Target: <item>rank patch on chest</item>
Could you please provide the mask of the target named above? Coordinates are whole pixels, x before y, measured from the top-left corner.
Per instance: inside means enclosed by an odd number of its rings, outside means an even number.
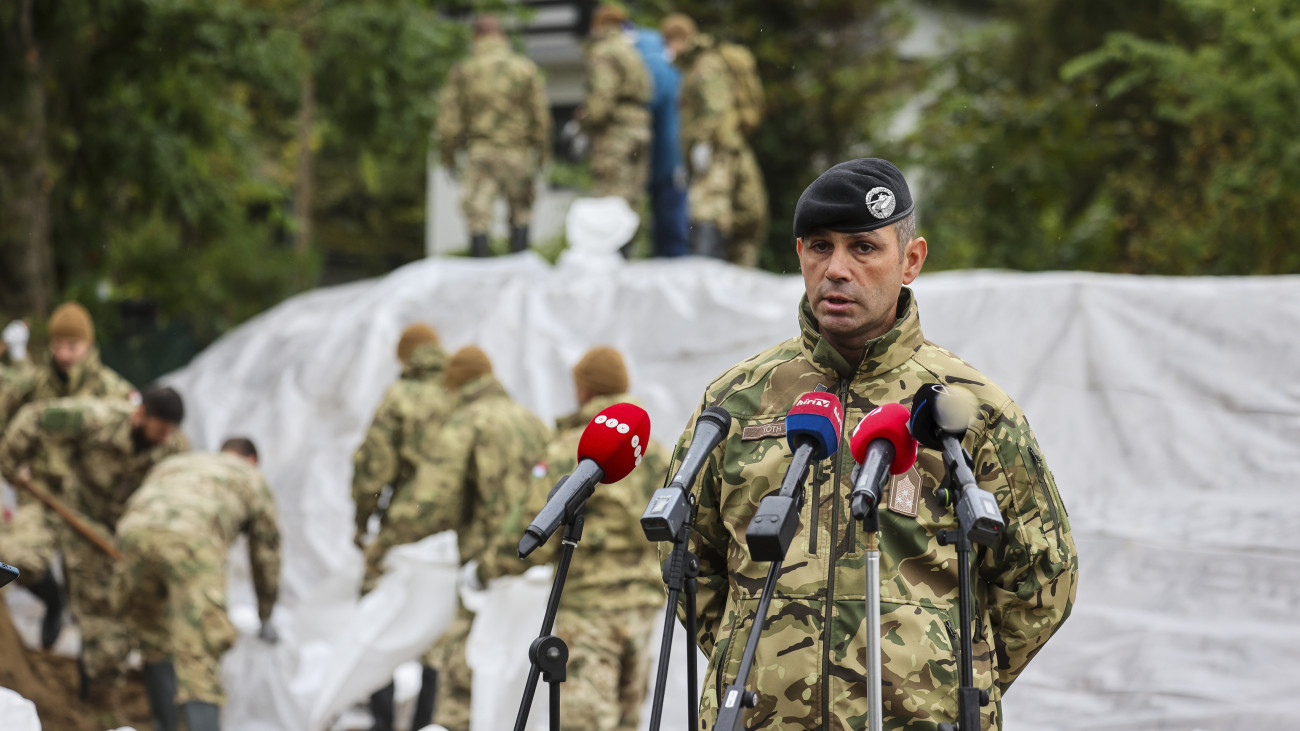
[[[768,438],[777,438],[784,437],[786,433],[786,429],[784,420],[765,424],[745,426],[742,430],[742,441],[747,441],[758,440]]]
[[[918,514],[922,481],[919,472],[913,467],[906,472],[894,477],[890,486],[888,507],[893,512],[915,518]]]

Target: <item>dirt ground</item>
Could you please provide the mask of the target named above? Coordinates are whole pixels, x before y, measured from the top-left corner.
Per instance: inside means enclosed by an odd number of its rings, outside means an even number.
[[[140,673],[134,670],[129,673],[114,702],[104,702],[100,708],[78,700],[79,682],[75,658],[25,648],[13,624],[8,607],[0,590],[0,686],[14,690],[36,704],[43,731],[104,731],[129,726],[145,731],[151,728],[150,715]],[[16,590],[8,587],[4,591]]]

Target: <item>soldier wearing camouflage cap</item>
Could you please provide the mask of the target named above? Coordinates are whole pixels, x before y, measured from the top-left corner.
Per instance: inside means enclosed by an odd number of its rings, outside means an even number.
[[[113,573],[113,559],[103,546],[111,546],[114,527],[129,497],[138,489],[146,473],[161,460],[189,448],[178,427],[185,415],[181,397],[172,389],[163,387],[145,390],[138,407],[124,400],[84,398],[56,399],[30,404],[21,409],[0,440],[0,475],[15,484],[25,481],[19,467],[29,464],[31,485],[62,501],[94,537],[61,525],[53,532],[64,563],[70,609],[82,632],[81,664],[84,699],[92,689],[105,694],[99,700],[108,704],[124,670],[128,646],[127,632],[112,608],[107,578]]]
[[[633,731],[639,727],[639,713],[646,694],[649,657],[648,646],[663,600],[663,588],[654,545],[644,540],[639,520],[652,494],[665,480],[669,455],[665,448],[651,440],[639,467],[618,483],[600,485],[587,502],[581,548],[570,568],[556,619],[556,634],[564,639],[570,651],[560,727],[566,731]],[[529,521],[546,505],[549,490],[559,477],[574,470],[579,441],[588,424],[603,410],[616,403],[634,401],[628,394],[628,374],[621,354],[610,347],[596,347],[586,353],[572,369],[579,410],[557,421],[557,430],[525,494],[506,523],[500,541],[489,554],[482,573],[488,576],[518,573],[530,565],[556,562],[561,541],[555,537],[521,563],[515,548]]]
[[[584,102],[574,115],[591,138],[591,169],[593,181],[593,197],[622,196],[637,211],[648,181],[651,136],[649,103],[652,89],[649,75],[640,56],[625,30],[627,12],[622,6],[612,3],[603,3],[593,12],[589,39],[583,48],[586,73]]]
[[[522,493],[531,469],[539,461],[550,431],[532,412],[512,399],[492,372],[490,360],[480,348],[469,346],[452,355],[446,369],[445,384],[453,400],[449,415],[439,430],[427,432],[419,447],[422,458],[410,487],[395,495],[387,514],[388,527],[367,550],[369,555],[381,555],[395,545],[414,542],[445,530],[456,530],[461,561],[473,568],[511,510],[507,500]],[[423,658],[426,667],[437,670],[436,722],[452,731],[469,731],[472,677],[464,652],[473,615],[462,606],[456,620]],[[418,717],[416,728],[429,719]],[[432,676],[426,672],[426,688]]]
[[[275,499],[258,467],[257,447],[247,438],[226,439],[218,453],[194,452],[173,456],[158,464],[128,501],[116,529],[123,557],[113,576],[113,602],[144,658],[143,677],[156,731],[177,731],[182,716],[189,731],[219,731],[219,711],[225,698],[220,679],[220,658],[235,642],[236,632],[226,613],[226,565],[232,542],[245,534],[263,641],[277,639],[269,620],[278,595],[281,559]]]
[[[972,573],[976,603],[974,657],[976,686],[989,692],[991,703],[982,709],[982,729],[1002,728],[1001,696],[1070,613],[1076,590],[1078,562],[1065,508],[1024,413],[1001,389],[967,363],[923,338],[916,299],[910,288],[927,256],[927,241],[916,236],[912,196],[901,173],[888,161],[862,158],[833,166],[807,188],[796,206],[794,236],[807,291],[799,307],[800,334],[727,370],[707,388],[700,408],[719,404],[734,416],[730,434],[709,457],[694,492],[698,505],[692,549],[700,556],[698,642],[711,658],[700,708],[707,729],[716,717],[722,688],[735,680],[769,564],[752,561],[742,538],[760,500],[780,483],[791,456],[780,426],[797,397],[822,385],[839,397],[846,411],[839,453],[810,470],[805,501],[758,647],[749,685],[761,698],[746,715],[747,728],[865,729],[868,721],[864,627],[864,543],[848,510],[853,462],[847,442],[851,428],[876,406],[895,401],[907,406],[921,384],[940,383],[967,389],[980,406],[962,445],[974,456],[978,486],[994,494],[1008,525],[996,548],[977,551]],[[939,453],[923,448],[915,467],[887,485],[880,512],[883,714],[885,728],[929,728],[955,719],[959,614],[955,547],[939,545],[937,532],[955,527],[957,519],[936,493],[945,471]],[[678,444],[678,459],[692,438],[689,429]]]
[[[492,204],[499,194],[507,199],[511,229],[511,251],[527,249],[536,172],[549,161],[551,120],[544,82],[535,62],[511,50],[496,15],[481,15],[475,22],[472,56],[453,68],[439,96],[437,133],[443,166],[452,171],[457,170],[456,154],[465,152],[462,206],[469,228],[471,253],[478,257],[487,256]]]

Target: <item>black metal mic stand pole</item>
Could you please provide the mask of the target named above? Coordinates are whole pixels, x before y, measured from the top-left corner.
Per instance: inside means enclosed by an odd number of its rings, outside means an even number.
[[[567,662],[569,653],[566,643],[560,638],[552,634],[561,596],[574,551],[581,537],[584,520],[585,503],[574,512],[572,517],[565,525],[560,556],[539,637],[534,640],[529,648],[530,670],[514,727],[514,731],[524,731],[540,677],[544,675],[544,679],[549,685],[549,718],[551,731],[560,731],[560,684],[566,681]]]
[[[672,640],[676,622],[676,607],[681,591],[686,591],[685,619],[687,666],[689,729],[698,729],[697,668],[695,641],[697,632],[696,603],[698,589],[699,559],[689,548],[690,528],[694,521],[695,501],[693,495],[688,498],[690,506],[690,519],[684,522],[674,539],[674,547],[663,573],[668,595],[657,668],[649,731],[660,731]]]
[[[714,731],[742,731],[743,709],[756,707],[759,697],[757,692],[745,689],[763,627],[775,590],[775,586],[788,548],[797,527],[799,514],[805,497],[804,482],[809,471],[806,466],[792,481],[788,476],[779,493],[763,498],[747,530],[747,541],[752,561],[771,561],[756,614],[735,681],[724,689],[723,697],[719,699],[719,711]]]
[[[944,460],[947,471],[946,485],[943,489],[945,503],[954,509],[958,517],[958,530],[940,530],[937,537],[940,545],[956,545],[958,561],[960,636],[958,711],[955,723],[938,723],[938,731],[977,731],[981,729],[981,708],[990,702],[988,691],[977,688],[974,683],[972,626],[973,620],[973,592],[970,581],[971,531],[973,526],[969,513],[957,509],[960,497],[960,484],[952,475],[963,466],[967,469],[973,468],[973,458],[962,448],[960,456],[966,464],[959,466],[956,462],[957,455],[945,453]]]

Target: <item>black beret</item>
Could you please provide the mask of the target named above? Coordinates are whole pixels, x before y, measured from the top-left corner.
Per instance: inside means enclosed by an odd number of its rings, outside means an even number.
[[[818,228],[826,228],[834,231],[852,233],[869,231],[898,222],[913,212],[914,204],[908,186],[901,172],[889,161],[877,158],[863,158],[844,162],[831,167],[808,186],[799,198],[794,217],[794,237],[799,238]]]

